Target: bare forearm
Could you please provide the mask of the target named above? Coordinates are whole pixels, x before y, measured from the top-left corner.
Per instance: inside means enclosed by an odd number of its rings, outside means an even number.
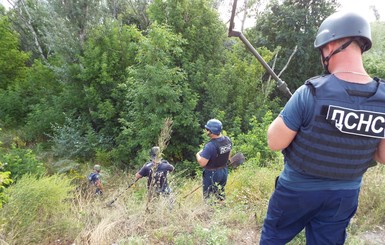
[[[201,167],[205,167],[207,164],[208,160],[200,156],[200,153],[203,151],[201,150],[197,153],[196,154],[196,159],[197,161]]]

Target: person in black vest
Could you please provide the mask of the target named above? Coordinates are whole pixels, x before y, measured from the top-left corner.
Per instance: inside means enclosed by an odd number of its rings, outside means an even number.
[[[93,166],[93,172],[88,175],[88,179],[90,183],[94,185],[96,187],[95,192],[96,195],[100,195],[103,194],[103,186],[102,184],[100,172],[101,172],[101,166],[97,164]]]
[[[269,149],[282,151],[285,164],[269,202],[267,213],[262,229],[260,244],[287,244],[305,228],[306,244],[344,244],[347,235],[346,230],[357,209],[360,189],[363,175],[369,167],[374,166],[376,161],[385,164],[385,81],[370,76],[364,69],[362,57],[362,53],[370,49],[372,44],[370,25],[366,19],[354,12],[336,12],[325,19],[320,26],[313,46],[320,51],[324,71],[324,75],[309,79],[295,92],[278,116],[268,128],[267,136]]]
[[[203,195],[205,199],[210,198],[213,194],[219,201],[223,201],[225,198],[225,187],[227,182],[228,172],[227,164],[230,159],[231,155],[232,143],[229,137],[221,135],[222,128],[222,124],[219,120],[215,119],[211,119],[206,123],[205,127],[207,134],[210,138],[210,141],[205,145],[203,149],[196,153],[196,159],[200,166],[204,168],[203,173]]]
[[[168,184],[167,177],[168,173],[174,171],[174,166],[170,164],[167,160],[161,159],[160,148],[157,146],[153,146],[150,152],[151,161],[144,164],[142,168],[135,175],[136,179],[139,179],[143,177],[148,177],[147,181],[147,187],[150,188],[151,184],[157,194],[170,194],[171,190]]]

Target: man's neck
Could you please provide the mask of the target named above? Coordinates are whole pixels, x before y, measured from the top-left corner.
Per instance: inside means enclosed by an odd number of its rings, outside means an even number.
[[[211,139],[214,139],[219,138],[223,135],[219,134],[219,135],[212,134],[210,135]]]

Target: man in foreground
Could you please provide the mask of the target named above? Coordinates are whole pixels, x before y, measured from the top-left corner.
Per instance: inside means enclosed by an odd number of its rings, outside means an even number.
[[[369,167],[374,166],[376,161],[385,163],[385,83],[377,79],[370,78],[364,68],[361,54],[372,47],[370,24],[360,15],[350,12],[338,12],[325,19],[319,28],[313,47],[320,50],[325,75],[310,79],[294,93],[279,115],[271,124],[267,133],[269,147],[273,150],[282,150],[285,164],[277,182],[276,188],[270,199],[267,214],[263,225],[260,244],[286,244],[305,228],[307,244],[344,244],[346,237],[346,229],[358,206],[358,199],[363,175]]]

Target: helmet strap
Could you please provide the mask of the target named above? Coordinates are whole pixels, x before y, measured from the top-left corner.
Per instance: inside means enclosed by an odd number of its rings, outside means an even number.
[[[323,54],[322,50],[320,49],[321,54],[322,58],[322,61],[324,69],[324,73],[326,74],[330,74],[330,71],[328,69],[329,64],[329,60],[330,60],[332,56],[340,52],[348,47],[354,40],[355,39],[351,39],[349,40],[343,44],[337,49],[332,52],[332,53],[325,57]]]

